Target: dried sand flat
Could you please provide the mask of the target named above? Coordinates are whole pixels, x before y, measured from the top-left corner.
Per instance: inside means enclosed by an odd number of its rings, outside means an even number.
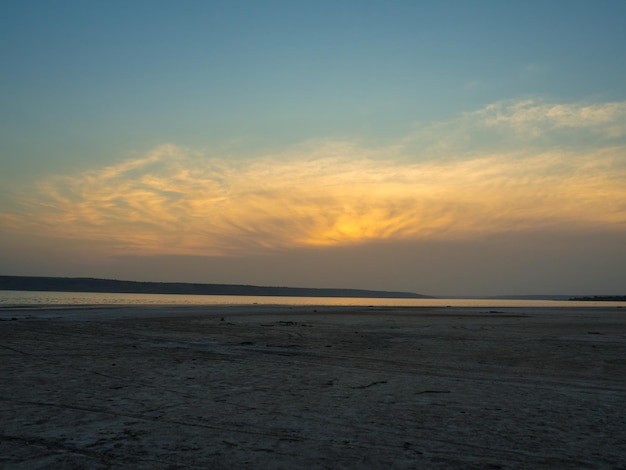
[[[532,309],[392,308],[278,307],[248,307],[147,308],[0,310],[0,467],[7,468],[580,468],[626,468],[626,309]]]

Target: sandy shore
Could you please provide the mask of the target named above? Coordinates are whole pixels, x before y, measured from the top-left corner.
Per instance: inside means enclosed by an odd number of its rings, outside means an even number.
[[[238,306],[222,307],[0,309],[0,468],[456,468],[626,468],[626,308],[545,309],[382,308]]]

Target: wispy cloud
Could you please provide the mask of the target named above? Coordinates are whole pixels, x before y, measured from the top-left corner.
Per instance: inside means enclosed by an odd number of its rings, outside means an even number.
[[[555,104],[529,99],[521,101],[503,101],[488,106],[474,114],[482,118],[484,123],[489,126],[509,126],[521,132],[536,134],[546,133],[559,129],[583,130],[600,134],[610,138],[622,137],[626,135],[626,102],[618,102],[598,104]]]
[[[475,127],[506,126],[522,129],[538,127],[542,133],[563,127],[591,129],[606,136],[606,145],[578,150],[549,146],[529,150],[517,147],[494,152],[474,142],[465,155],[451,154],[446,159],[426,158],[405,141],[386,148],[373,149],[346,142],[313,143],[275,155],[242,160],[206,157],[193,150],[166,144],[142,157],[75,175],[50,177],[38,182],[35,195],[21,197],[22,211],[0,214],[1,224],[10,232],[45,233],[55,237],[80,239],[110,245],[116,253],[151,254],[190,254],[234,256],[304,246],[328,246],[361,243],[374,240],[452,239],[512,231],[537,230],[558,227],[606,227],[626,231],[626,147],[610,140],[623,132],[625,102],[591,106],[575,105],[552,105],[524,102],[496,104],[459,118]],[[451,123],[431,127],[431,141],[444,140]]]

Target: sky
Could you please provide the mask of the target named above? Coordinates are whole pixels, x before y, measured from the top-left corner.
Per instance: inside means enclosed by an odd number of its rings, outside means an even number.
[[[626,3],[621,0],[433,1],[148,1],[4,0],[0,10],[0,274],[112,278],[131,280],[402,290],[431,295],[626,294],[626,28]]]

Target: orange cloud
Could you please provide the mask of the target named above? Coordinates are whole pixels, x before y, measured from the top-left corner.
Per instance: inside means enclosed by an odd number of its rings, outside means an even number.
[[[20,217],[11,215],[11,230],[41,231],[57,237],[113,242],[119,252],[228,255],[307,245],[338,245],[385,239],[420,239],[476,236],[480,234],[561,225],[622,225],[626,222],[624,172],[614,165],[614,152],[610,150],[583,156],[553,152],[524,158],[495,155],[460,161],[401,164],[390,160],[361,160],[348,157],[284,160],[263,159],[229,165],[188,155],[183,150],[169,146],[158,149],[147,158],[75,176],[51,178],[39,184],[39,197],[27,200],[28,214]]]
[[[105,245],[117,253],[150,254],[188,254],[232,256],[305,246],[331,246],[387,240],[452,239],[504,232],[553,228],[598,227],[626,230],[626,146],[611,146],[576,151],[549,147],[529,150],[519,149],[496,153],[473,148],[465,154],[450,153],[446,158],[415,158],[406,142],[383,149],[362,148],[353,143],[327,142],[290,150],[282,155],[227,162],[171,145],[163,145],[144,157],[71,176],[55,176],[39,181],[35,195],[21,197],[22,210],[0,214],[1,226],[12,233],[39,233],[60,238],[85,240]],[[579,122],[584,116],[609,128],[616,121],[605,122],[603,115],[577,107],[573,117],[560,109],[548,119]],[[542,114],[523,105],[521,111],[514,107],[501,122],[538,122]],[[484,112],[473,115],[484,124]]]

